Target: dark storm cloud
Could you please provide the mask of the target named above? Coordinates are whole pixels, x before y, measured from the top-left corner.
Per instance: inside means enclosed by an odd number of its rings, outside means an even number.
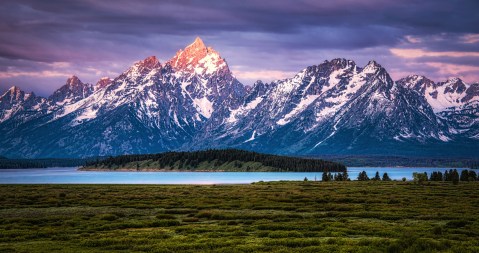
[[[212,45],[226,58],[231,66],[251,72],[257,70],[296,71],[310,64],[320,63],[327,57],[346,57],[363,63],[368,59],[380,59],[384,65],[399,69],[398,64],[411,64],[410,60],[399,60],[386,49],[391,48],[419,48],[432,51],[450,51],[479,52],[479,43],[465,43],[460,39],[469,34],[479,34],[479,1],[471,0],[443,1],[423,0],[384,1],[380,0],[343,0],[319,1],[313,0],[291,1],[261,1],[253,0],[231,1],[163,1],[143,0],[139,1],[49,0],[3,0],[0,5],[0,72],[0,90],[7,88],[5,82],[34,86],[32,80],[43,83],[42,91],[50,91],[60,85],[53,83],[72,74],[76,74],[92,83],[100,77],[96,74],[118,73],[135,61],[150,55],[156,55],[163,60],[167,60],[180,48],[190,43],[197,36],[201,36],[208,45]],[[462,62],[457,58],[451,59],[443,58],[439,60],[453,64],[478,65],[477,58],[467,58]],[[34,75],[35,72],[50,71],[49,75]],[[430,60],[424,57],[416,62]],[[54,63],[69,63],[63,66]],[[256,59],[244,57],[261,57]]]

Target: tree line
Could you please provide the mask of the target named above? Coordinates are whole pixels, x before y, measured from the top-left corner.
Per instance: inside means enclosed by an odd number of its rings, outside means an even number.
[[[377,181],[391,181],[391,179],[388,174],[387,172],[383,173],[382,178],[380,175],[378,171],[376,171],[375,175],[373,178],[369,178],[369,177],[365,171],[361,171],[363,172],[360,172],[357,178],[358,181],[370,181],[368,180]]]
[[[92,159],[76,159],[72,158],[58,159],[51,159],[47,158],[43,159],[9,159],[4,157],[0,157],[0,169],[13,169],[36,168],[59,167],[72,167],[83,166],[92,161]]]
[[[93,167],[103,166],[106,167],[118,166],[120,167],[124,166],[128,163],[139,162],[147,160],[157,161],[160,167],[172,167],[175,163],[179,162],[181,167],[194,167],[205,161],[210,162],[214,162],[218,165],[231,162],[258,162],[265,166],[276,168],[280,171],[301,172],[343,172],[347,170],[343,164],[319,159],[313,159],[264,154],[249,151],[234,149],[223,149],[221,150],[213,149],[208,150],[187,152],[168,152],[156,154],[130,155],[123,155],[109,158],[102,160],[93,161],[86,164],[86,166]]]
[[[388,167],[392,166],[415,167],[435,167],[460,168],[479,169],[479,158],[459,158],[453,157],[449,158],[445,157],[414,157],[396,156],[352,155],[325,155],[320,158],[331,161],[343,163],[349,167]]]
[[[322,180],[323,182],[334,181],[351,181],[351,180],[347,171],[344,171],[339,173],[323,172],[322,175]],[[389,173],[384,173],[382,177],[381,178],[378,171],[377,171],[374,177],[370,179],[365,171],[361,171],[363,172],[360,172],[357,178],[358,181],[367,181],[371,180],[376,181],[391,181],[391,179],[388,174]],[[308,181],[307,177],[306,179],[305,177],[304,181]]]
[[[451,169],[447,170],[443,173],[439,171],[432,172],[429,179],[431,181],[450,181],[454,183],[455,184],[459,183],[461,181],[465,182],[470,181],[477,181],[478,177],[477,173],[473,170],[462,170],[460,175],[456,169],[453,170]],[[426,177],[427,179],[427,175],[426,173]]]
[[[340,173],[336,173],[332,174],[331,172],[323,172],[322,177],[322,181],[326,182],[329,181],[350,181],[350,179],[347,171],[344,171]]]

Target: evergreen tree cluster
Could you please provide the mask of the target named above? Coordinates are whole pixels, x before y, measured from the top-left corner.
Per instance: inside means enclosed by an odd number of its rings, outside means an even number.
[[[215,162],[218,166],[222,164],[232,162],[237,163],[238,168],[242,166],[241,162],[258,162],[266,166],[275,168],[279,171],[306,172],[343,172],[347,170],[343,164],[317,159],[311,159],[292,157],[264,154],[249,151],[233,149],[226,149],[220,150],[210,149],[210,150],[187,152],[168,152],[156,154],[136,155],[123,155],[109,158],[88,163],[87,166],[93,167],[104,166],[108,167],[117,166],[123,166],[128,163],[150,160],[157,161],[161,167],[171,167],[176,163],[180,162],[180,168],[194,167],[205,161],[210,162]]]
[[[472,170],[463,170],[459,175],[459,173],[455,168],[454,170],[450,169],[451,170],[446,170],[444,174],[440,172],[433,172],[431,175],[430,180],[433,181],[450,181],[455,182],[464,181],[462,182],[471,181],[477,181],[478,177],[476,172]]]
[[[475,171],[471,170],[463,170],[461,173],[460,177],[460,181],[477,181],[478,179],[478,177]]]
[[[429,178],[430,181],[449,181],[454,183],[455,184],[459,183],[460,181],[464,182],[471,181],[476,181],[479,179],[477,173],[473,170],[464,170],[460,173],[455,169],[449,169],[451,170],[447,170],[443,173],[439,171],[436,171],[432,172]]]
[[[55,159],[10,159],[2,157],[0,160],[0,169],[12,169],[35,168],[59,167],[70,167],[83,166],[94,159],[73,159],[75,158]]]
[[[432,181],[444,181],[444,177],[442,172],[439,171],[435,171],[431,173],[430,178],[429,180]]]
[[[349,175],[348,175],[347,171],[344,171],[340,173],[336,173],[332,174],[331,172],[323,172],[322,175],[322,181],[326,182],[331,181],[350,181]]]
[[[376,171],[375,176],[371,179],[369,177],[366,172],[367,171],[363,171],[359,173],[357,180],[360,181],[367,181],[371,180],[375,181],[391,181],[391,179],[387,173],[383,173],[382,179],[378,171]]]

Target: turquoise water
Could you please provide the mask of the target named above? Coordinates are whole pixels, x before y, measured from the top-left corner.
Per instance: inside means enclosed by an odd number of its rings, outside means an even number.
[[[306,177],[310,180],[321,180],[322,173],[316,172],[227,172],[110,172],[88,171],[79,171],[74,167],[35,169],[8,169],[0,170],[0,184],[241,184],[262,181],[297,180],[302,180]],[[349,167],[348,172],[351,179],[356,179],[359,173],[364,170],[370,178],[374,177],[376,171],[379,171],[381,176],[386,171],[391,179],[395,179],[399,180],[405,177],[410,181],[413,172],[427,172],[429,176],[432,171],[440,171],[444,172],[448,168],[393,168],[383,167],[373,168]],[[459,172],[463,169],[458,169]]]

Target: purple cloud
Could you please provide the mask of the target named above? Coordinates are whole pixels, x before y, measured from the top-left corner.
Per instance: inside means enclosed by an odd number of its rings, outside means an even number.
[[[479,57],[467,52],[479,52],[479,17],[476,12],[479,8],[479,2],[474,0],[426,0],[382,1],[378,0],[278,1],[273,4],[254,0],[232,1],[162,1],[144,0],[138,1],[114,0],[102,1],[76,0],[69,1],[3,0],[0,9],[0,92],[14,84],[42,95],[48,95],[63,84],[67,77],[76,74],[84,81],[94,83],[103,75],[115,76],[136,61],[154,54],[164,62],[172,57],[177,50],[190,43],[197,36],[201,36],[206,44],[213,46],[228,62],[231,68],[237,71],[239,80],[250,86],[257,78],[268,81],[291,74],[309,65],[318,64],[327,59],[342,57],[354,60],[360,65],[364,65],[368,60],[375,59],[388,69],[396,80],[406,73],[420,72],[436,80],[442,80],[453,74],[457,74],[471,82],[479,80],[479,74],[475,74],[474,67],[479,66]],[[466,52],[460,58],[445,54],[427,54],[420,57],[406,58],[393,53],[390,49],[411,49],[429,52]]]

